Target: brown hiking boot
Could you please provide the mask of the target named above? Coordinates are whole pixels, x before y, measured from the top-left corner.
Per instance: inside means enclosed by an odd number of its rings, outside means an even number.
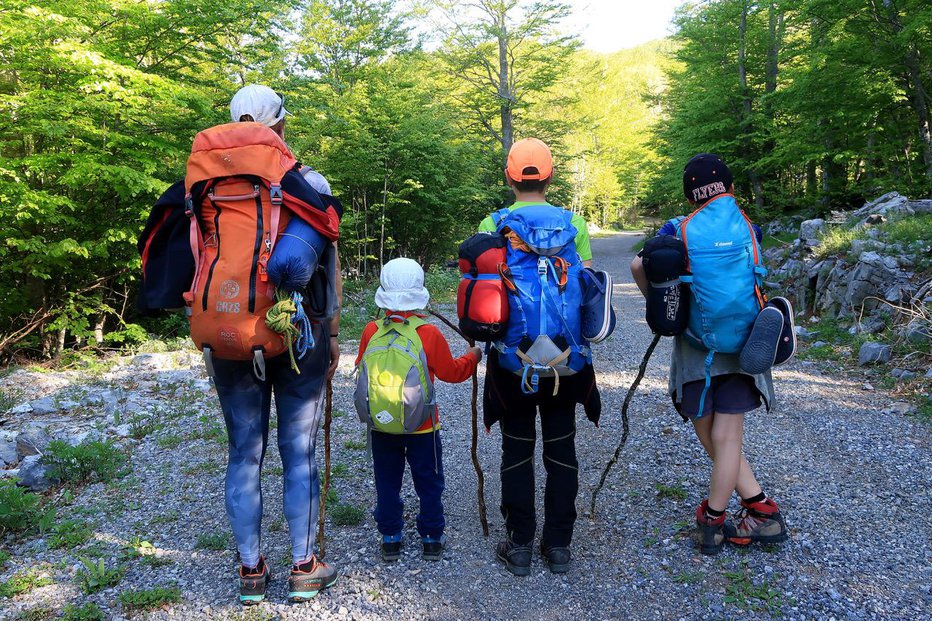
[[[753,542],[757,542],[766,544],[783,542],[788,538],[787,529],[785,523],[778,506],[774,501],[768,498],[762,501],[749,504],[742,500],[741,507],[732,520],[725,524],[724,531],[726,539],[731,543],[739,545],[747,545]]]
[[[319,560],[314,555],[311,560],[299,566],[293,566],[289,578],[289,588],[288,599],[293,602],[303,602],[311,600],[322,590],[331,586],[337,581],[337,572],[333,567]]]
[[[702,501],[696,512],[696,520],[699,538],[699,545],[701,553],[707,555],[711,555],[718,554],[722,550],[725,538],[723,527],[725,523],[725,516],[724,514],[716,518],[709,517],[706,513],[708,506],[708,499]]]

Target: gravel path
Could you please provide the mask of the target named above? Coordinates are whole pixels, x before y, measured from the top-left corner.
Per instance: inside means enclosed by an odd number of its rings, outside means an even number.
[[[183,356],[177,369],[156,368],[148,378],[135,366],[122,365],[101,378],[104,384],[125,386],[139,396],[138,409],[167,423],[141,440],[124,440],[133,450],[133,475],[118,484],[90,486],[61,515],[82,514],[96,523],[93,545],[112,564],[133,536],[149,541],[172,563],[155,569],[124,557],[126,574],[119,586],[88,598],[72,582],[78,551],[49,550],[42,538],[6,545],[14,555],[0,579],[23,567],[48,562],[56,583],[10,600],[0,600],[0,618],[13,618],[18,611],[43,605],[58,609],[65,601],[97,601],[116,619],[126,614],[115,600],[119,591],[175,583],[181,587],[184,602],[147,613],[151,619],[544,619],[909,619],[932,618],[932,498],[932,445],[929,426],[885,409],[893,398],[882,391],[864,390],[862,382],[799,360],[776,372],[778,410],[748,416],[746,451],[765,489],[782,505],[792,538],[777,548],[727,549],[715,559],[700,556],[689,536],[695,507],[705,494],[710,464],[688,426],[681,423],[666,395],[670,340],[662,340],[631,407],[631,438],[600,496],[597,517],[588,516],[589,499],[603,467],[620,436],[619,406],[651,336],[643,320],[643,304],[627,268],[636,234],[622,234],[594,239],[596,263],[613,274],[620,329],[595,351],[604,407],[601,429],[579,416],[578,450],[581,475],[573,570],[563,577],[553,576],[537,558],[529,578],[513,578],[494,559],[494,544],[502,534],[497,474],[500,436],[497,428],[479,438],[492,536],[483,539],[476,514],[475,477],[469,458],[469,383],[438,387],[443,421],[449,547],[442,563],[422,562],[416,544],[393,566],[377,561],[377,535],[370,515],[375,495],[366,451],[357,447],[364,434],[351,406],[353,343],[346,345],[335,385],[334,460],[341,472],[334,482],[340,505],[365,509],[365,519],[356,526],[328,525],[327,557],[341,572],[339,584],[308,605],[283,605],[289,548],[281,513],[280,460],[270,447],[265,474],[265,547],[276,575],[267,604],[243,614],[235,602],[234,552],[197,549],[199,536],[222,535],[230,547],[222,499],[225,446],[215,433],[219,410],[197,363]],[[416,497],[406,474],[406,538],[415,543]],[[455,350],[463,351],[456,337],[446,331]]]

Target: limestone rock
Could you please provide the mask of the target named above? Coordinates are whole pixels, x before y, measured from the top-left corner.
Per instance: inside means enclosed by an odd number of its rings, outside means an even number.
[[[30,455],[22,460],[19,467],[19,484],[34,492],[43,492],[49,488],[52,482],[48,476],[47,466],[43,464],[39,455]]]
[[[818,234],[824,227],[825,223],[824,219],[817,218],[814,219],[803,221],[800,226],[799,238],[805,243],[817,240],[818,238]]]
[[[16,450],[18,455],[21,459],[29,456],[40,455],[44,452],[51,440],[45,428],[35,425],[28,427],[19,433],[16,438]]]
[[[891,357],[891,349],[889,345],[875,342],[867,342],[862,345],[859,351],[858,360],[859,365],[863,366],[870,363],[878,362],[885,363],[889,361]]]

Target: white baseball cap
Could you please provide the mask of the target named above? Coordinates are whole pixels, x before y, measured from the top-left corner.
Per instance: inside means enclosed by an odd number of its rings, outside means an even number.
[[[284,107],[284,96],[277,93],[267,86],[261,85],[247,85],[238,90],[231,100],[230,105],[231,118],[233,122],[239,122],[245,114],[251,116],[252,120],[271,128],[282,120],[288,112]]]
[[[429,292],[424,286],[424,272],[420,265],[415,261],[409,258],[397,258],[388,262],[382,267],[380,277],[380,285],[375,295],[376,306],[383,309],[398,311],[407,311],[425,308],[429,302]]]

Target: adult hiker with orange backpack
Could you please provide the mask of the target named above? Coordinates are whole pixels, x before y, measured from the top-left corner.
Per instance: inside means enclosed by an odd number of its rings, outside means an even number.
[[[696,519],[702,554],[720,553],[725,541],[744,546],[752,542],[775,543],[785,540],[788,534],[780,509],[763,491],[742,451],[744,415],[764,405],[771,410],[775,399],[770,367],[788,361],[795,351],[792,305],[783,297],[767,301],[761,289],[764,268],[760,249],[761,231],[741,211],[735,199],[732,173],[717,155],[702,153],[691,159],[684,168],[683,185],[687,200],[695,209],[690,215],[669,220],[630,264],[637,285],[648,300],[648,323],[657,334],[675,336],[670,372],[669,393],[683,420],[690,420],[701,443],[713,461],[709,495],[697,508]],[[734,490],[741,496],[741,507],[732,521],[724,514]]]
[[[315,557],[315,534],[319,503],[320,486],[315,454],[316,435],[324,405],[326,380],[334,372],[339,356],[338,343],[340,282],[336,245],[342,208],[334,198],[314,188],[329,189],[324,178],[301,166],[284,141],[285,111],[284,98],[265,86],[251,85],[239,90],[230,103],[232,122],[205,130],[196,135],[183,182],[173,185],[157,203],[140,240],[144,277],[139,306],[146,308],[173,308],[182,301],[188,308],[193,342],[204,354],[205,363],[217,391],[227,428],[229,455],[226,477],[226,507],[240,556],[240,600],[245,606],[262,602],[272,573],[260,549],[262,506],[260,474],[267,443],[272,394],[276,403],[278,445],[284,471],[284,512],[293,546],[288,595],[292,601],[306,601],[336,581],[336,571]],[[179,237],[188,240],[187,253]]]
[[[491,215],[480,224],[480,232],[460,247],[461,268],[465,271],[458,308],[461,329],[470,337],[491,342],[483,395],[484,421],[487,428],[498,421],[502,432],[501,505],[507,537],[496,546],[497,557],[513,575],[529,576],[536,525],[534,459],[538,410],[540,415],[545,469],[544,522],[539,552],[554,573],[568,572],[571,560],[570,545],[577,515],[575,505],[578,488],[578,464],[575,451],[576,405],[582,403],[589,418],[596,424],[602,410],[588,343],[605,339],[614,327],[609,274],[591,271],[592,255],[585,221],[579,216],[550,204],[545,196],[554,172],[550,148],[540,140],[529,138],[515,142],[508,155],[505,175],[517,202]]]

